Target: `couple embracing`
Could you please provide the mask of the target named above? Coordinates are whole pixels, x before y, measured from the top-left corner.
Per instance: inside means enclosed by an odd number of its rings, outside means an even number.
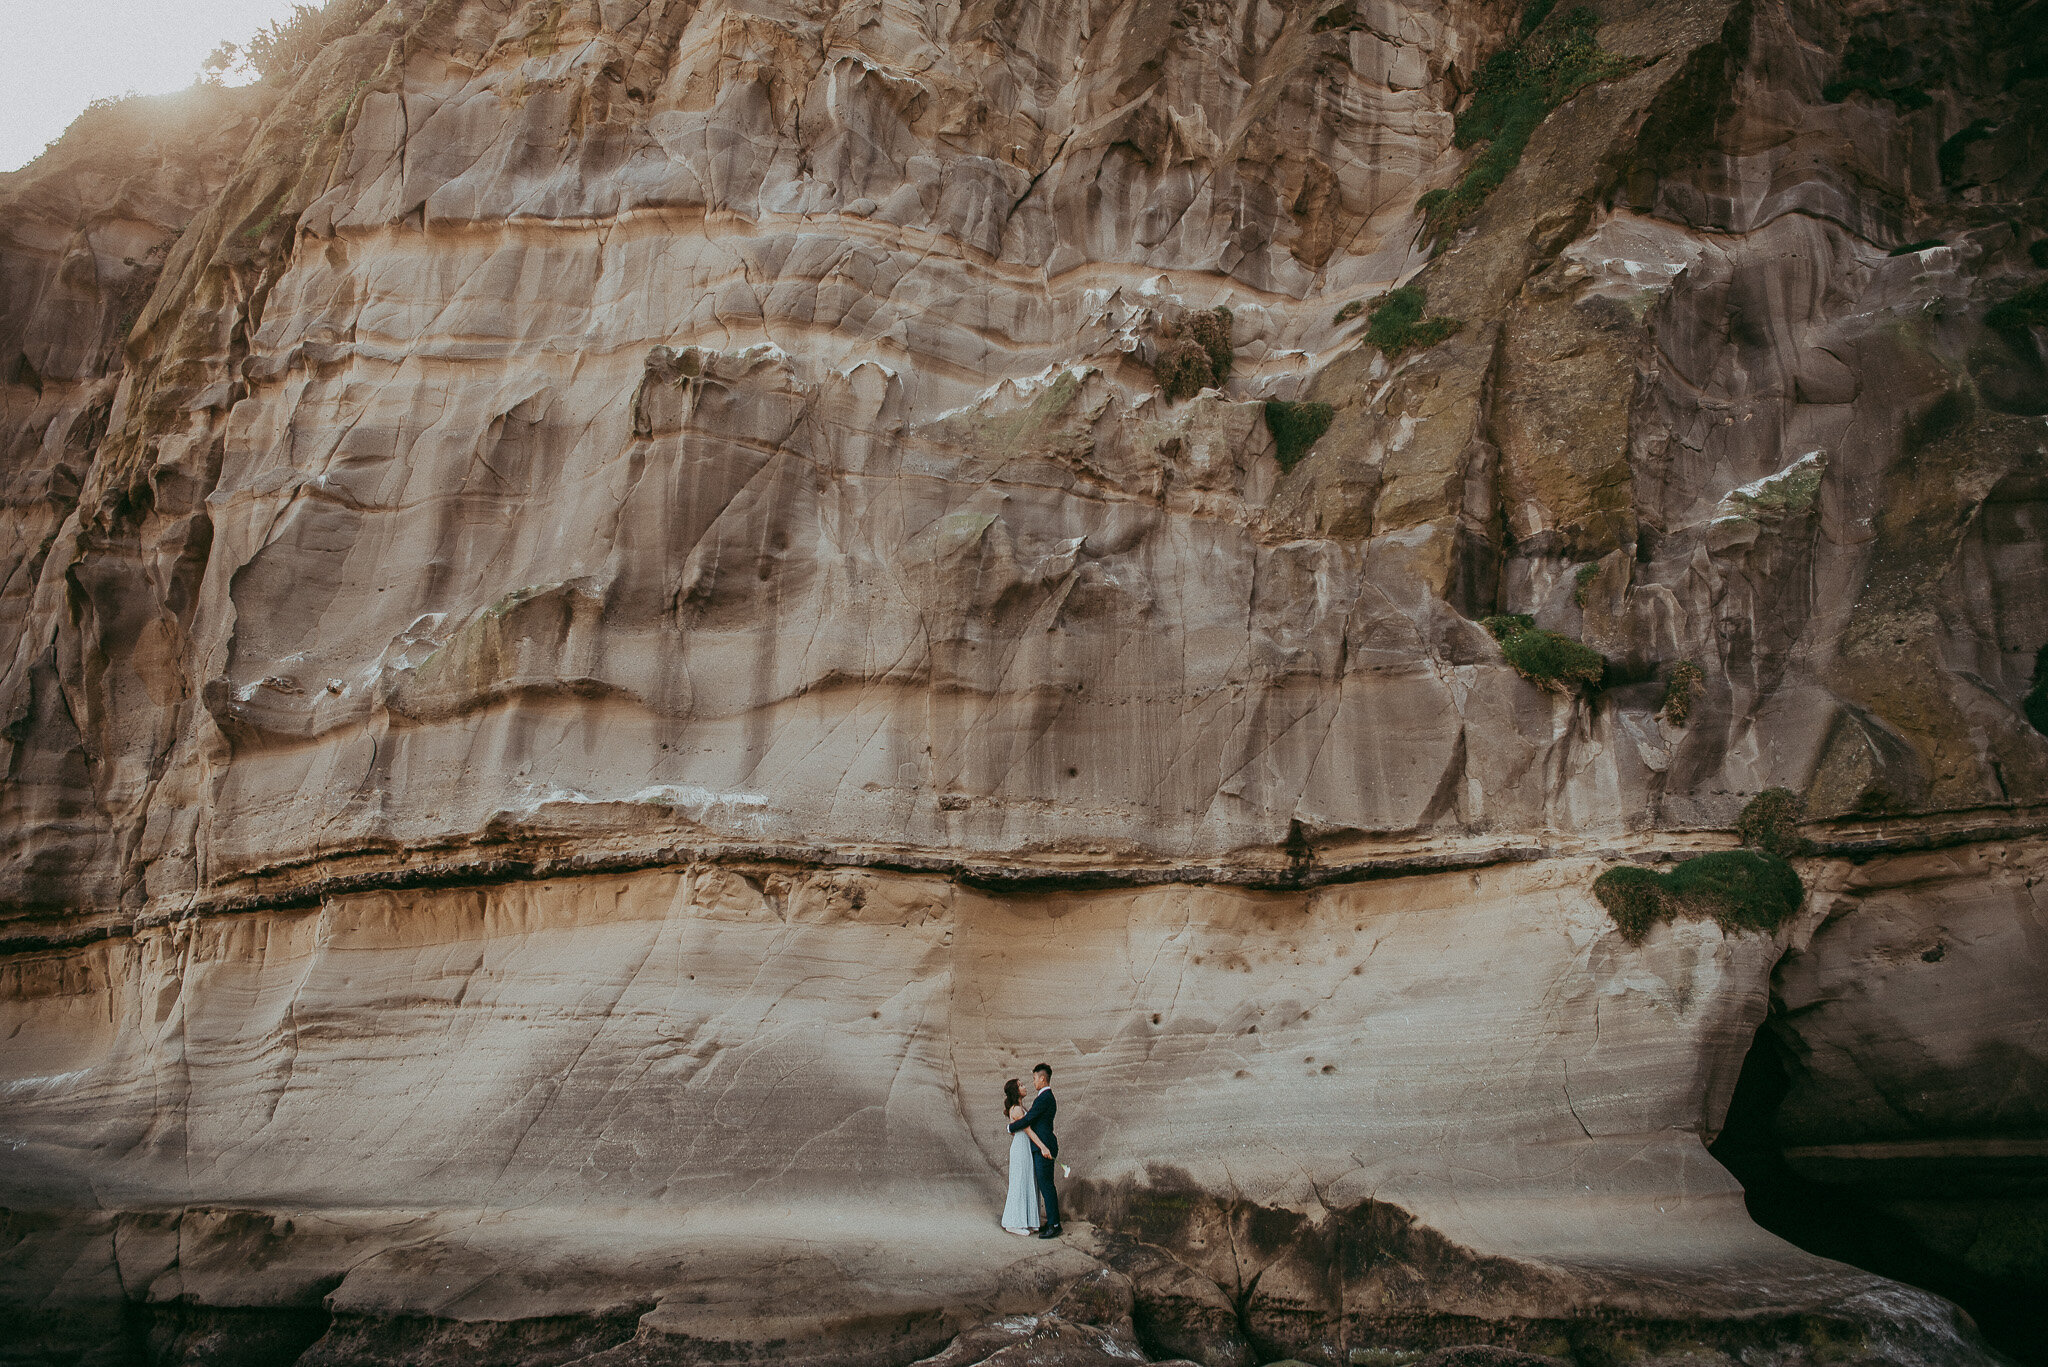
[[[1003,1228],[1014,1234],[1048,1239],[1060,1237],[1062,1230],[1054,1177],[1059,1146],[1054,1130],[1056,1103],[1051,1087],[1051,1068],[1042,1062],[1032,1070],[1033,1094],[1027,1107],[1017,1078],[1005,1082],[1004,1107],[1011,1136],[1008,1197],[1002,1220]],[[1038,1215],[1041,1199],[1045,1210],[1042,1226]]]

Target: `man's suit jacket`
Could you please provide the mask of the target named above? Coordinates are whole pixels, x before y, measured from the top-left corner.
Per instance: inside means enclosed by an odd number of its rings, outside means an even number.
[[[1028,1127],[1036,1134],[1056,1158],[1058,1151],[1058,1143],[1054,1130],[1054,1120],[1058,1104],[1050,1087],[1039,1090],[1025,1116],[1009,1124],[1009,1130],[1013,1134]]]

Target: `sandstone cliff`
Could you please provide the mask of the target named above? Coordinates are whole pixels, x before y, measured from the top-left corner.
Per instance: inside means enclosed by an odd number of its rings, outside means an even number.
[[[1855,1193],[1936,1259],[2013,1298],[2042,1282],[2048,1115],[2048,745],[2025,706],[2048,630],[2048,237],[2042,5],[1614,0],[1576,9],[1463,0],[786,3],[781,0],[343,0],[298,69],[258,86],[100,112],[0,189],[0,755],[0,1204],[8,1209],[0,1291],[22,1362],[909,1362],[988,1318],[1066,1309],[961,1340],[948,1359],[1403,1362],[1427,1349],[1484,1342],[1577,1362],[1984,1362],[1985,1344],[1949,1304],[1766,1234],[1710,1154],[1759,1031],[1783,1071],[1769,1145],[1804,1182]],[[1727,849],[1744,803],[1776,786],[1804,802],[1803,908],[1769,933],[1683,916],[1633,943],[1590,891],[1603,868]],[[1059,1070],[1076,1237],[1023,1249],[999,1233],[998,1084],[1042,1056]],[[1597,685],[1540,687],[1499,617],[1597,650]]]

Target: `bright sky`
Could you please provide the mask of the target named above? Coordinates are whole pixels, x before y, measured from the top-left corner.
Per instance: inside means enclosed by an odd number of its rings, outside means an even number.
[[[5,0],[0,35],[0,165],[0,171],[17,169],[36,157],[93,98],[165,93],[191,85],[198,73],[200,62],[224,40],[242,44],[259,28],[290,13],[294,0],[83,0],[65,5],[39,0]]]

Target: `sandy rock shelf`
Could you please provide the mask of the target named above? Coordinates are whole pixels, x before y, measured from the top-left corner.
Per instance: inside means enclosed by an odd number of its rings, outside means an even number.
[[[1001,897],[940,879],[844,870],[757,879],[714,867],[329,900],[314,910],[199,918],[72,950],[16,956],[3,967],[8,1174],[0,1202],[22,1214],[7,1273],[16,1303],[83,1307],[137,1293],[146,1304],[320,1309],[373,1339],[395,1322],[493,1326],[625,1313],[648,1342],[733,1341],[755,1356],[850,1353],[856,1329],[874,1362],[926,1349],[979,1319],[1043,1310],[1063,1283],[1099,1264],[1132,1268],[1155,1323],[1206,1305],[1253,1348],[1428,1346],[1463,1332],[1525,1344],[1607,1322],[1658,1344],[1688,1324],[1729,1346],[1819,1317],[1862,1340],[1880,1323],[1867,1298],[1890,1284],[1799,1252],[1749,1223],[1738,1186],[1706,1153],[1770,995],[1775,962],[1828,963],[1829,923],[1818,906],[1775,940],[1682,921],[1630,949],[1585,890],[1596,861],[1552,860],[1288,894],[1187,886]],[[1057,1069],[1076,1238],[1058,1245],[1017,1241],[996,1229],[1005,1149],[995,1085],[1043,1058]],[[2020,944],[1981,946],[1979,965],[1940,962],[2006,994],[1950,1029],[1960,1049],[2011,1037],[2041,967]],[[1863,1085],[1896,1054],[1858,1052],[1870,1018],[1934,988],[1906,976],[1863,1012],[1823,1016],[1858,1068],[1835,1085]],[[1890,1356],[1970,1352],[1952,1328]],[[2001,919],[1973,880],[1962,895],[1987,927]],[[1974,853],[1927,866],[1903,878],[1954,877]]]

